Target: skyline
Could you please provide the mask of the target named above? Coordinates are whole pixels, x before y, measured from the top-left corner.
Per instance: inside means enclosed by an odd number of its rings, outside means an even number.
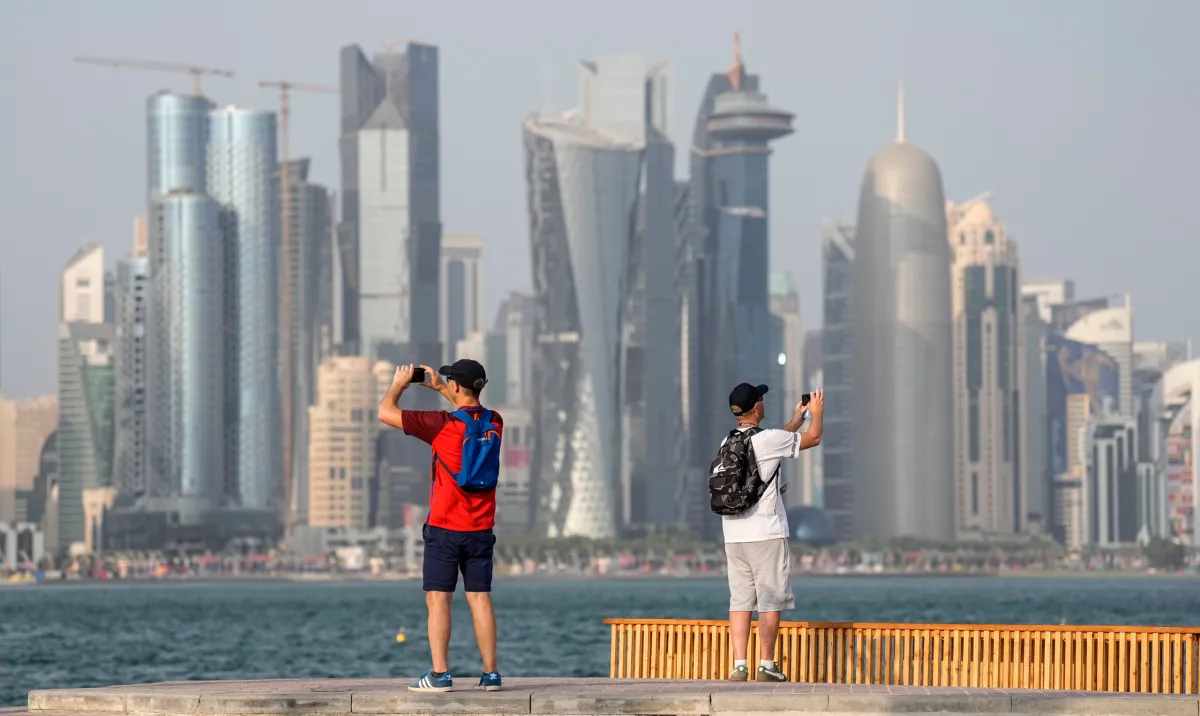
[[[1200,262],[1200,216],[1161,208],[1184,205],[1195,182],[1186,172],[1200,159],[1200,102],[1183,95],[1199,57],[1182,33],[1200,19],[1200,8],[1184,2],[1161,3],[1151,23],[1130,3],[1064,3],[1042,9],[1024,1],[990,9],[933,1],[889,4],[753,3],[731,20],[718,3],[698,3],[679,33],[651,29],[679,19],[665,10],[642,8],[645,25],[630,25],[618,2],[590,15],[538,2],[513,3],[500,12],[483,4],[465,21],[440,8],[355,4],[333,18],[312,11],[316,3],[296,3],[287,34],[271,35],[280,4],[264,2],[223,25],[222,1],[183,7],[130,2],[118,18],[81,4],[51,30],[51,11],[40,5],[0,8],[0,58],[38,69],[29,75],[0,77],[0,92],[37,112],[10,113],[0,120],[14,171],[0,177],[0,215],[6,216],[9,239],[0,243],[0,392],[17,398],[52,392],[57,275],[77,248],[94,239],[112,260],[129,251],[132,219],[144,211],[144,102],[158,88],[187,89],[191,77],[74,66],[74,54],[142,57],[226,67],[238,72],[234,79],[206,78],[205,92],[217,102],[274,111],[276,96],[253,85],[268,76],[325,83],[337,77],[337,48],[355,42],[372,52],[381,45],[369,29],[383,26],[441,47],[444,232],[483,234],[486,270],[484,323],[490,323],[500,296],[531,287],[528,221],[522,188],[521,120],[552,97],[555,110],[570,108],[576,59],[629,50],[673,64],[676,92],[669,133],[678,147],[676,177],[683,177],[689,124],[707,77],[732,62],[731,34],[740,30],[747,71],[769,77],[771,102],[796,112],[796,136],[777,147],[772,162],[772,268],[797,274],[805,325],[817,325],[820,314],[820,233],[822,220],[853,221],[861,171],[872,154],[895,134],[895,81],[906,79],[908,136],[934,156],[943,171],[947,199],[960,201],[988,188],[997,192],[992,203],[1022,244],[1023,275],[1071,277],[1081,297],[1132,291],[1137,309],[1137,339],[1182,340],[1200,335],[1200,315],[1179,315],[1176,286],[1187,286],[1188,268]],[[295,99],[292,157],[313,157],[313,182],[337,188],[337,101],[300,95]],[[265,54],[251,47],[255,36],[274,38]],[[77,106],[92,107],[81,126]],[[63,212],[63,196],[78,202]]]

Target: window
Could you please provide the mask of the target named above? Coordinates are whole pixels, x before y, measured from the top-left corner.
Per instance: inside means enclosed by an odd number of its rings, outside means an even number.
[[[990,230],[985,233],[985,244],[995,244],[995,237],[993,232]]]

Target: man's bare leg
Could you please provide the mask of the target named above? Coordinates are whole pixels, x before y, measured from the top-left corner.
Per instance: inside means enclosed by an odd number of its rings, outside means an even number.
[[[448,662],[448,650],[451,633],[451,604],[453,596],[453,592],[443,592],[427,591],[426,596],[428,614],[427,629],[431,652],[433,672],[442,673],[449,671]]]
[[[748,645],[751,628],[751,611],[730,611],[730,630],[732,646],[735,661],[743,661],[747,660]],[[778,624],[778,618],[775,623]]]
[[[760,612],[758,621],[759,635],[760,660],[774,661],[777,636],[780,622],[780,612]]]
[[[497,648],[496,622],[490,592],[467,592],[466,597],[472,613],[473,625],[483,664],[483,673],[487,674],[498,671],[496,654]]]

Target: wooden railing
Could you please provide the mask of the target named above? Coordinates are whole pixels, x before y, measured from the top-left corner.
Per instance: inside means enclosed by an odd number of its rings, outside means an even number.
[[[1106,691],[1144,693],[1197,694],[1200,627],[1051,626],[784,622],[780,628],[774,655],[782,670],[793,682]],[[733,663],[728,621],[706,621],[611,619],[611,678],[726,679]],[[757,625],[752,628],[748,653],[752,664],[758,663]]]

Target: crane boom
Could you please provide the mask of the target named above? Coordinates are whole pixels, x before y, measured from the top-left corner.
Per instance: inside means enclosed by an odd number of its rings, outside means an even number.
[[[157,71],[181,73],[191,73],[194,79],[194,93],[198,95],[202,94],[201,79],[203,75],[211,75],[229,78],[235,76],[232,71],[222,69],[177,63],[148,60],[103,58],[80,56],[75,58],[75,63],[88,64],[118,68],[141,69]]]

